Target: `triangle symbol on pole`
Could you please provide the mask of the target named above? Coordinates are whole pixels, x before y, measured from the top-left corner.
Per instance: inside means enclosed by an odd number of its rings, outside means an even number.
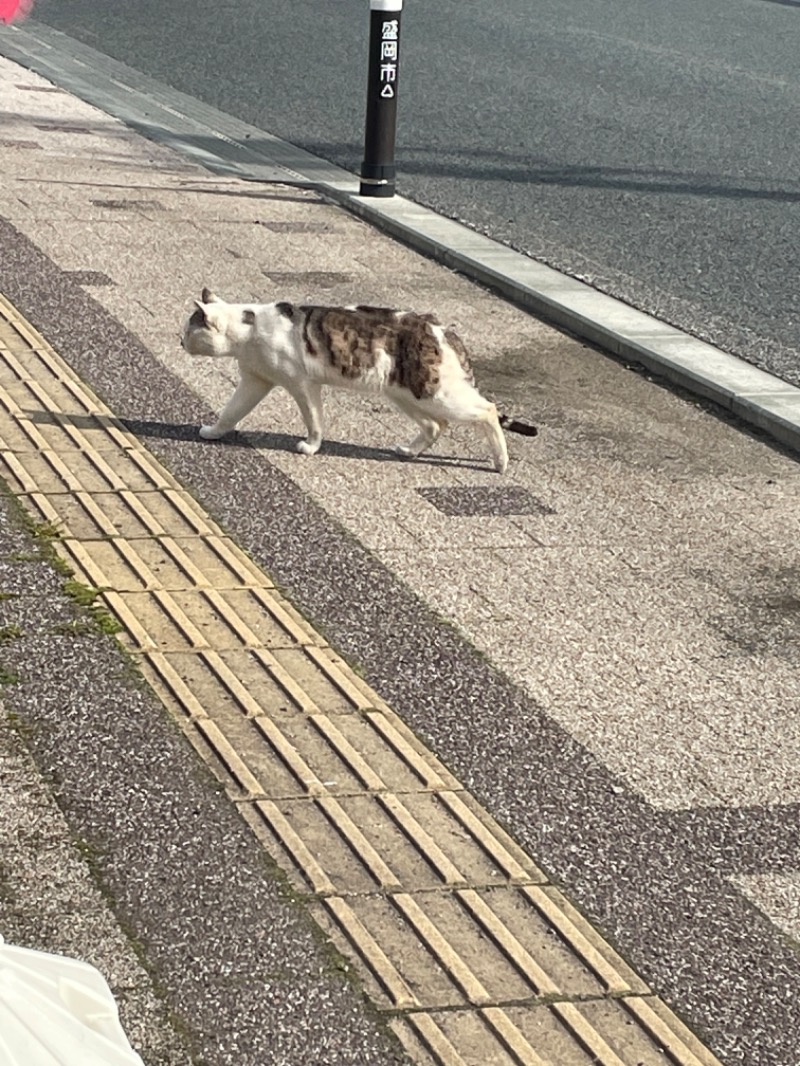
[[[386,84],[382,90],[380,94],[382,98],[391,98],[394,96],[394,92],[393,88],[390,84]]]

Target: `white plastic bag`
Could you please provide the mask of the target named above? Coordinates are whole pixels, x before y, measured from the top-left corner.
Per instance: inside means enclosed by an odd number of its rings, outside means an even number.
[[[5,944],[0,935],[0,1066],[144,1066],[141,1057],[133,1051],[119,1022],[117,1005],[103,976],[91,965],[68,958]]]

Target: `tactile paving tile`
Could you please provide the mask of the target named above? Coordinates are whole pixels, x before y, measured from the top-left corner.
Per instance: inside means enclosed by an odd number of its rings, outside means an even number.
[[[679,1063],[683,1066],[719,1066],[717,1059],[653,997],[632,997],[616,1000],[594,1000],[527,1007],[514,1006],[440,1012],[412,1012],[392,1023],[393,1029],[420,1064],[440,1066],[638,1066],[665,1066]]]
[[[571,922],[560,908],[557,890],[541,886],[483,888],[457,888],[450,892],[397,892],[389,894],[326,898],[325,910],[335,924],[334,938],[342,944],[342,936],[358,951],[374,978],[373,997],[385,1007],[397,1007],[391,990],[382,985],[379,962],[371,944],[379,944],[382,954],[391,959],[404,987],[411,990],[415,1007],[429,1009],[521,1003],[555,997],[576,999],[597,998],[650,992],[644,984],[580,919]]]
[[[230,539],[223,537],[208,517],[203,514],[188,493],[174,490],[155,491],[147,494],[123,491],[92,493],[81,491],[51,499],[44,493],[37,491],[31,493],[27,501],[39,519],[57,527],[63,535],[83,541],[118,536],[132,540],[166,536],[168,529],[173,539],[178,540],[188,537],[214,537],[232,546]],[[250,569],[254,565],[237,551],[237,566]]]
[[[173,591],[200,588],[227,590],[250,588],[273,588],[269,578],[255,567],[245,565],[230,539],[211,536],[191,538],[164,536],[130,540],[115,536],[113,526],[105,539],[94,540],[87,547],[85,538],[64,537],[58,544],[65,557],[81,579],[92,585],[112,588],[120,592],[156,590]],[[282,612],[287,615],[291,609],[283,600]],[[277,610],[279,600],[273,595],[272,600]]]
[[[206,760],[257,835],[301,891],[313,893],[318,921],[357,963],[375,1002],[393,1015],[392,1025],[417,1061],[438,1066],[662,1066],[720,1066],[683,1026],[414,734],[278,592],[270,581],[69,369],[36,332],[0,296],[0,471],[34,517],[58,535],[54,545],[81,581],[94,587],[124,627],[120,637],[165,705]],[[460,513],[485,513],[482,508],[533,506],[537,501],[479,496],[469,489],[467,497],[436,499]]]
[[[339,895],[364,894],[380,889],[391,892],[413,885],[422,890],[455,887],[544,882],[544,876],[522,850],[489,817],[467,793],[446,791],[410,792],[401,796],[391,793],[325,796],[315,799],[262,801],[255,805],[264,824],[285,855],[287,868],[300,889]]]
[[[16,424],[4,432],[0,447],[15,452],[39,451],[45,449],[59,452],[75,447],[82,448],[88,446],[91,451],[104,452],[113,452],[120,448],[135,448],[135,439],[117,422],[95,413],[65,416],[57,412],[37,416],[35,413],[30,419]]]
[[[59,493],[121,491],[145,492],[169,488],[178,489],[178,484],[148,456],[131,449],[102,453],[89,449],[88,442],[85,449],[75,449],[69,453],[69,463],[65,461],[64,452],[45,449],[34,452],[0,451],[0,473],[14,492],[21,495],[37,492],[54,495]]]
[[[245,663],[246,654],[208,650],[198,654],[150,654],[143,658],[142,671],[165,702],[213,746],[215,738],[236,749],[237,761],[212,759],[222,781],[247,796],[278,798],[388,791],[398,792],[451,789],[458,786],[451,774],[390,714],[378,710],[367,713],[343,713],[340,694],[331,688],[333,714],[323,701],[316,705],[297,681],[295,671],[287,670],[276,657],[263,650],[252,657],[257,663]],[[213,730],[209,733],[207,719],[213,720]],[[308,654],[308,647],[297,654]]]

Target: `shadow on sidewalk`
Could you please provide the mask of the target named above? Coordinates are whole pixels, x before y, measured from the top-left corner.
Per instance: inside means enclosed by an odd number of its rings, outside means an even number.
[[[122,424],[139,438],[151,438],[195,441],[205,447],[248,447],[256,450],[295,453],[298,436],[279,432],[234,431],[224,438],[217,440],[203,440],[199,436],[197,423],[174,423],[129,419],[123,419]],[[424,455],[411,459],[400,455],[390,448],[371,448],[334,440],[323,440],[319,454],[342,458],[399,463],[415,462],[433,466],[446,466],[485,471],[487,465],[468,458],[454,455]],[[70,416],[70,421],[77,425],[84,421],[83,416]]]

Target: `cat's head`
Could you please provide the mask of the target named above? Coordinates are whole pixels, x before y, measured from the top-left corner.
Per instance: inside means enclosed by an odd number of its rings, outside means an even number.
[[[195,301],[196,308],[186,321],[181,342],[184,349],[192,355],[219,357],[236,355],[238,349],[250,336],[255,317],[251,309],[228,303],[204,287],[200,300]]]

